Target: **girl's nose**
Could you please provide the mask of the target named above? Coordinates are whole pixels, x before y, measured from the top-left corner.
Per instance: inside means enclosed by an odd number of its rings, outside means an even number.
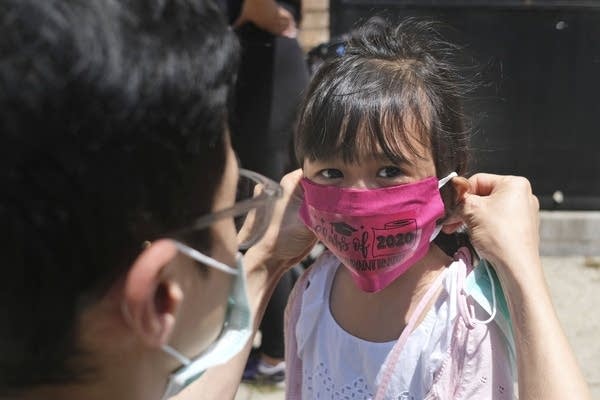
[[[378,183],[374,180],[361,178],[359,179],[354,179],[346,184],[345,186],[357,189],[373,189],[379,187]]]

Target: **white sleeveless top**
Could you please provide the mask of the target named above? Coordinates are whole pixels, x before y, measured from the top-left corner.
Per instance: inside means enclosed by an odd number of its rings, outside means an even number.
[[[302,311],[296,326],[296,337],[298,345],[298,355],[302,362],[302,399],[372,399],[375,394],[381,368],[396,341],[381,343],[370,342],[353,336],[340,327],[331,314],[329,300],[333,279],[340,264],[336,256],[323,254],[330,258],[310,272],[309,285],[303,296]],[[455,305],[457,301],[448,301],[456,292],[456,269],[454,263],[443,272],[442,280],[444,289],[423,320],[408,337],[400,356],[402,373],[394,375],[387,390],[397,399],[416,400],[423,399],[432,387],[435,372],[439,369],[450,346],[452,331],[451,327],[458,313]]]

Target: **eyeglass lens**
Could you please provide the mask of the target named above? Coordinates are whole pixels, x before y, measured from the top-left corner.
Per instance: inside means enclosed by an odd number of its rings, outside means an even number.
[[[273,202],[268,200],[259,203],[258,207],[254,208],[247,213],[234,218],[237,231],[238,247],[243,250],[248,248],[259,240],[268,226],[273,206]],[[236,202],[240,202],[260,195],[263,189],[262,185],[251,179],[245,176],[240,176],[238,183],[236,198]]]

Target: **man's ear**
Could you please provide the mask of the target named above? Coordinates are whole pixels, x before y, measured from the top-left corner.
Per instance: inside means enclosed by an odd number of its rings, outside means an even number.
[[[470,185],[468,180],[463,177],[459,176],[454,178],[450,181],[453,186],[455,194],[454,204],[457,205],[463,202],[466,194],[470,192]],[[463,225],[463,221],[455,215],[450,215],[444,222],[442,229],[442,233],[451,234],[455,232]]]
[[[169,265],[176,257],[178,252],[173,242],[166,240],[159,240],[149,245],[136,259],[130,269],[125,279],[124,296],[122,306],[123,317],[127,323],[146,344],[157,347],[166,344],[175,324],[175,316],[183,298],[183,293],[180,286],[169,271]]]

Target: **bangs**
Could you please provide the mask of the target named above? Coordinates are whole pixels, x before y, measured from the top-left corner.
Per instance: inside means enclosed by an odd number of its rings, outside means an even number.
[[[310,100],[306,104],[301,115],[296,138],[296,155],[301,165],[304,159],[312,160],[340,157],[345,163],[354,164],[366,157],[374,155],[383,155],[395,163],[401,163],[416,157],[424,158],[423,149],[430,148],[430,136],[433,108],[425,92],[407,69],[392,63],[369,63],[349,69],[350,73],[336,76],[333,79],[311,88],[308,95]],[[319,73],[328,73],[322,69]]]

